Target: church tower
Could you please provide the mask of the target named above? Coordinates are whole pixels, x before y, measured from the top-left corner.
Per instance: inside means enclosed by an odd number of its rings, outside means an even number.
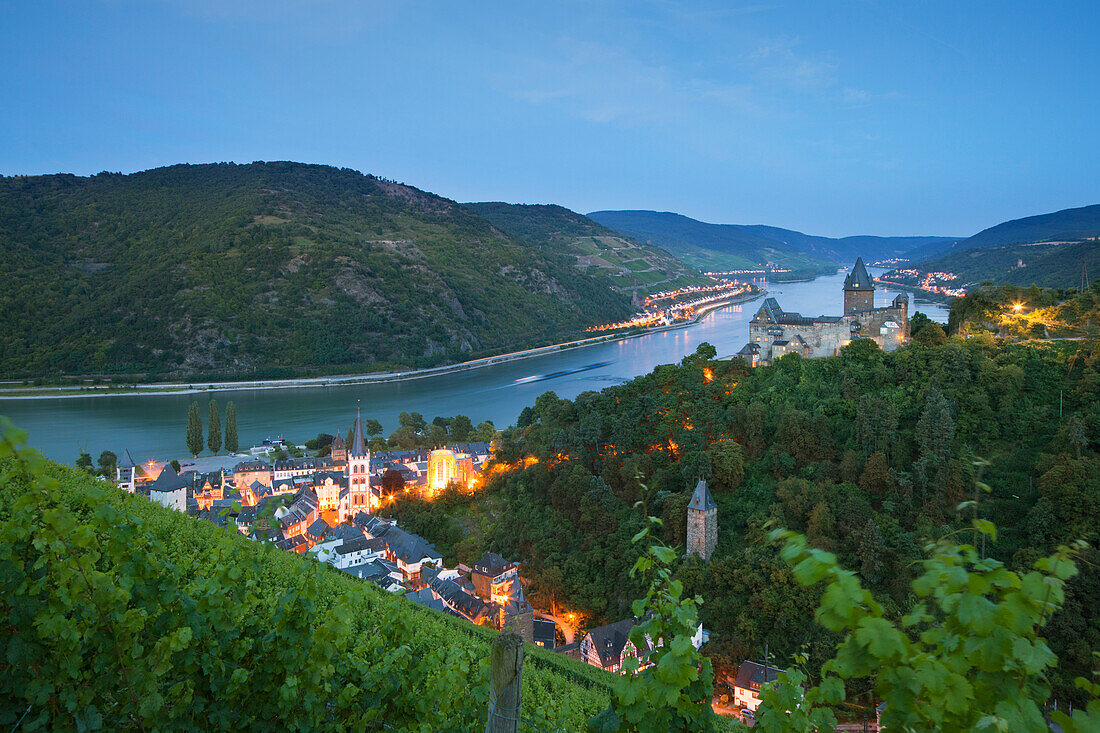
[[[704,562],[708,562],[716,547],[718,534],[717,511],[717,505],[709,491],[705,480],[699,480],[687,508],[687,527],[686,552],[688,556],[695,554],[699,555]]]
[[[341,464],[347,462],[348,452],[343,436],[338,433],[334,438],[331,444],[330,455],[334,463]]]
[[[846,276],[844,283],[844,315],[857,312],[872,310],[874,306],[874,294],[875,286],[865,267],[861,257],[856,262],[850,274]]]
[[[370,453],[364,440],[361,417],[357,408],[357,415],[353,431],[353,437],[351,445],[347,447],[347,470],[349,494],[349,513],[353,517],[360,512],[371,513],[372,509],[370,482]]]

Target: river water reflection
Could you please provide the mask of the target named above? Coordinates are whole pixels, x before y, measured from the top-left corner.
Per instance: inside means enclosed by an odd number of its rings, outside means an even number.
[[[429,419],[437,415],[467,414],[475,424],[488,418],[501,428],[514,422],[520,411],[545,391],[551,390],[569,399],[586,390],[599,390],[649,372],[657,365],[677,362],[705,341],[714,345],[720,357],[734,353],[748,341],[748,322],[759,307],[760,300],[718,309],[690,328],[668,331],[457,373],[390,383],[294,389],[230,391],[175,395],[125,396],[30,400],[0,400],[0,412],[30,433],[30,443],[57,461],[73,462],[82,448],[95,458],[104,449],[120,454],[127,448],[137,461],[185,456],[185,425],[188,406],[197,398],[205,421],[207,400],[215,397],[223,409],[228,399],[236,402],[240,445],[244,448],[278,434],[301,443],[321,432],[346,432],[359,400],[364,416],[380,420],[387,434],[396,427],[400,411],[419,412]],[[785,310],[811,316],[841,313],[843,273],[804,282],[765,285]],[[946,307],[918,300],[912,309],[946,323]],[[603,362],[609,362],[597,368],[535,381],[529,379],[568,371]],[[883,306],[899,291],[877,290],[876,305]]]

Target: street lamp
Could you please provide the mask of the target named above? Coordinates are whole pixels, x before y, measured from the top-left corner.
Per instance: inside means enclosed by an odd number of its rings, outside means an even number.
[[[1014,312],[1019,313],[1020,311],[1023,307],[1023,303],[1019,302],[1015,302],[1017,303],[1013,303],[1012,307]]]

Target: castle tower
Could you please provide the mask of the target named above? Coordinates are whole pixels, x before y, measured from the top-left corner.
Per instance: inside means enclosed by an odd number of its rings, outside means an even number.
[[[874,283],[867,271],[860,256],[856,262],[850,274],[846,276],[844,283],[844,315],[857,312],[870,310],[874,309]]]
[[[370,482],[370,453],[364,440],[361,417],[357,408],[357,415],[354,427],[352,443],[347,448],[347,470],[349,494],[350,513],[353,517],[360,512],[371,513],[372,509]]]
[[[708,562],[716,547],[718,534],[717,511],[717,505],[709,491],[705,480],[699,480],[687,508],[687,536],[686,541],[687,555],[696,554],[700,556],[704,562]]]
[[[898,312],[899,324],[901,326],[903,339],[908,339],[910,334],[908,309],[909,305],[909,298],[907,294],[902,292],[893,300],[893,308]]]

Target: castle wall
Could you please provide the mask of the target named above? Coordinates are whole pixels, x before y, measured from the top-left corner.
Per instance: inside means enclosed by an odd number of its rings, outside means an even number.
[[[874,339],[884,351],[894,351],[908,338],[908,323],[907,304],[903,301],[896,307],[878,308],[847,314],[836,320],[816,321],[805,324],[778,324],[767,322],[750,322],[749,329],[750,342],[760,344],[762,361],[770,362],[787,353],[798,353],[807,358],[833,356],[854,337]],[[787,341],[789,345],[772,347],[774,341]],[[805,348],[796,342],[796,337],[800,337],[805,343]],[[852,325],[859,323],[859,331],[852,331]]]

